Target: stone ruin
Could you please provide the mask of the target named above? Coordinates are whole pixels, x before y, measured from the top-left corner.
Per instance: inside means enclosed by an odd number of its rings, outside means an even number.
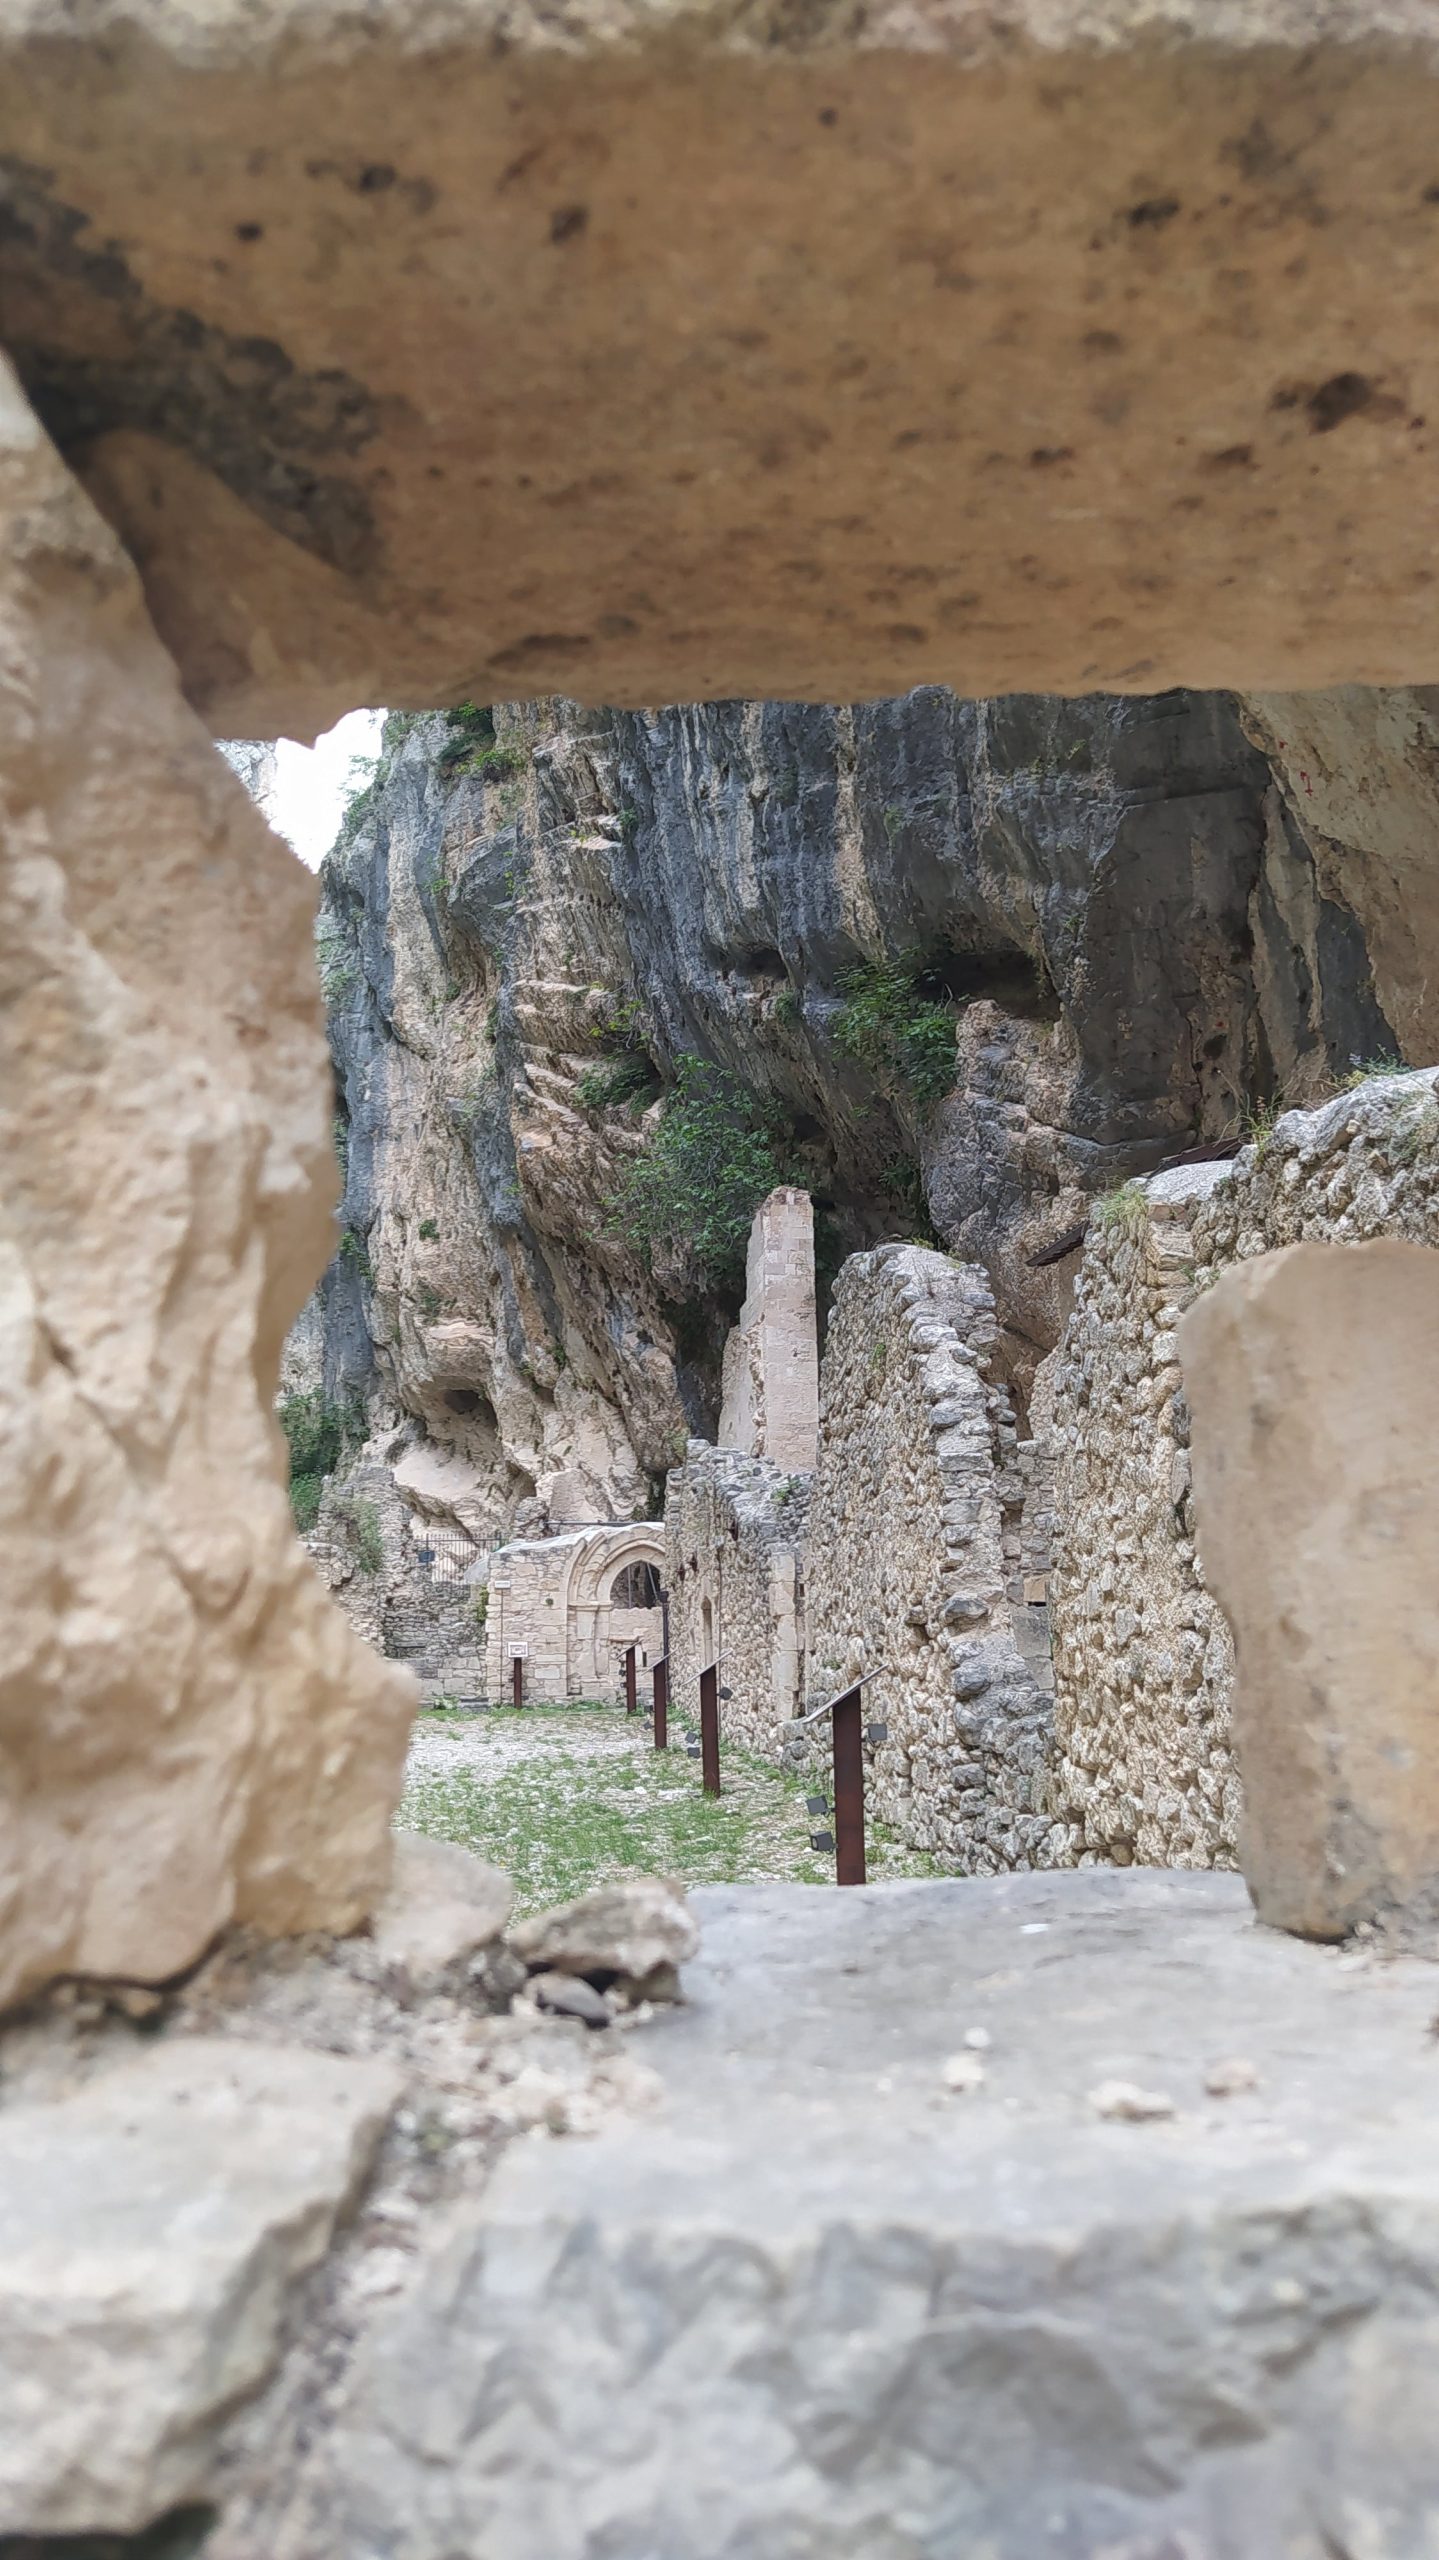
[[[938,677],[969,693],[1197,683],[1277,687],[1426,681],[1431,667],[1435,26],[1419,0],[1015,8],[830,17],[495,13],[480,0],[374,10],[8,0],[0,25],[0,639],[5,1542],[0,1999],[69,1992],[13,2027],[0,2128],[6,2204],[0,2534],[164,2533],[215,2560],[505,2551],[885,2548],[1411,2554],[1432,2543],[1432,1972],[1410,1957],[1358,1982],[1297,1937],[1259,1938],[1225,1875],[1008,1875],[843,1899],[830,1943],[785,1899],[712,1897],[713,1954],[648,2090],[607,2061],[623,2124],[606,2134],[585,2065],[546,2078],[508,2014],[477,2082],[478,1997],[525,1973],[477,1885],[448,1992],[383,1900],[413,1683],[354,1639],[291,1533],[271,1409],[284,1333],[325,1260],[335,1173],[307,888],[209,742],[321,724],[361,700],[887,694]],[[1433,1919],[1434,1301],[1427,1245],[1363,1232],[1360,1186],[1350,1242],[1238,1251],[1178,1327],[1198,1548],[1237,1634],[1232,1726],[1259,1907],[1296,1928]],[[1023,1685],[997,1645],[1005,1503],[965,1574],[1002,1728]],[[1432,846],[1383,850],[1390,932],[1417,947]],[[479,2192],[506,2129],[599,2126],[591,2149],[523,2143]],[[977,1388],[934,1444],[1009,1446]],[[1149,1348],[1150,1413],[1175,1400],[1158,1326]]]
[[[718,1446],[747,1455],[763,1455],[780,1467],[805,1472],[813,1470],[818,1429],[818,1371],[813,1216],[808,1194],[784,1185],[769,1194],[756,1213],[747,1251],[747,1286],[739,1322],[728,1337],[724,1357]]]
[[[820,1751],[803,1718],[858,1678],[866,1682],[866,1721],[885,1728],[883,1741],[868,1745],[867,1801],[906,1838],[968,1874],[1071,1862],[1078,1836],[1050,1818],[1043,1790],[1053,1722],[1045,1598],[1050,1520],[1047,1453],[1019,1437],[1001,1368],[993,1299],[983,1271],[925,1247],[888,1245],[850,1259],[838,1274],[823,1360],[817,1362],[812,1255],[799,1288],[794,1269],[811,1232],[791,1193],[777,1193],[757,1211],[741,1336],[748,1363],[768,1357],[769,1300],[759,1284],[766,1243],[784,1218],[791,1237],[779,1287],[778,1342],[791,1359],[796,1297],[808,1305],[816,1423],[806,1443],[785,1429],[784,1448],[810,1462],[790,1472],[755,1428],[747,1452],[693,1442],[668,1484],[666,1518],[672,1696],[692,1706],[699,1670],[714,1658],[722,1663],[723,1729],[766,1755],[807,1763]]]
[[[499,1703],[511,1697],[513,1664],[521,1662],[523,1695],[530,1702],[588,1699],[615,1703],[625,1699],[625,1653],[634,1647],[637,1673],[647,1670],[664,1649],[660,1575],[664,1554],[664,1534],[656,1522],[594,1525],[546,1540],[515,1541],[492,1552],[487,1623],[487,1697]]]
[[[1125,1186],[1092,1215],[1062,1342],[1039,1366],[1021,1439],[984,1273],[924,1248],[887,1246],[841,1269],[820,1374],[814,1466],[789,1477],[762,1446],[746,1456],[694,1442],[670,1482],[667,1515],[674,1695],[689,1700],[704,1660],[724,1658],[726,1731],[767,1756],[823,1765],[824,1750],[800,1724],[806,1710],[865,1676],[867,1720],[886,1730],[867,1750],[867,1803],[907,1841],[964,1874],[1076,1864],[1234,1866],[1240,1858],[1244,1799],[1233,1732],[1235,1644],[1197,1548],[1190,1408],[1181,1368],[1180,1326],[1226,1270],[1306,1242],[1439,1244],[1439,1069],[1361,1075],[1324,1106],[1287,1113],[1236,1157],[1183,1166]],[[1286,1850],[1285,1869],[1311,1878],[1304,1926],[1330,1936],[1385,1908],[1424,1910],[1420,1878],[1381,1890],[1373,1856],[1331,1846],[1334,1884],[1321,1896],[1312,1857]],[[1314,1610],[1285,1609],[1270,1568],[1271,1643],[1292,1650]],[[1276,1799],[1292,1790],[1301,1761],[1289,1739],[1273,1755]],[[1425,1662],[1422,1641],[1390,1604],[1400,1662]],[[743,1317],[751,1347],[762,1341],[766,1302],[752,1292]],[[1352,1821],[1341,1791],[1314,1823]],[[1287,1838],[1294,1808],[1273,1824]]]
[[[612,1702],[624,1699],[626,1649],[635,1647],[637,1671],[647,1672],[663,1650],[662,1570],[665,1550],[663,1529],[655,1522],[590,1523],[557,1535],[483,1546],[443,1511],[436,1519],[415,1508],[398,1469],[373,1454],[327,1484],[306,1549],[356,1634],[377,1652],[412,1671],[422,1697],[471,1709],[512,1700],[514,1662],[521,1661],[523,1698],[531,1704],[584,1699]]]

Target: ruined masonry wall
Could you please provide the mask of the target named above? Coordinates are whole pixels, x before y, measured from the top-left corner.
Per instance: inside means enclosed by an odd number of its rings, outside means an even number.
[[[997,1341],[993,1303],[983,1272],[921,1247],[887,1245],[847,1262],[839,1277],[821,1379],[820,1453],[809,1544],[810,1693],[815,1704],[864,1672],[879,1673],[866,1693],[866,1722],[884,1722],[888,1738],[870,1750],[869,1805],[908,1840],[967,1873],[1072,1863],[1080,1836],[1043,1807],[1052,1704],[1022,1656],[1015,1617],[1025,1603],[1025,1513],[1029,1501],[1031,1559],[1043,1559],[1044,1474],[1040,1452],[1020,1445],[1007,1391],[990,1370]]]
[[[712,1644],[721,1658],[722,1735],[772,1759],[791,1755],[790,1726],[803,1707],[805,1643],[804,1546],[811,1505],[812,1476],[789,1472],[772,1460],[691,1441],[684,1464],[669,1475],[666,1505],[666,1586],[669,1598],[670,1692],[673,1712],[697,1718],[699,1675]]]
[[[1083,1839],[1083,1858],[1195,1867],[1235,1864],[1241,1795],[1229,1745],[1232,1645],[1194,1549],[1186,1409],[1174,1335],[1179,1316],[1226,1264],[1307,1239],[1352,1243],[1390,1234],[1439,1245],[1439,1070],[1374,1078],[1314,1111],[1283,1114],[1264,1144],[1247,1148],[1233,1164],[1181,1168],[1129,1187],[1094,1218],[1055,1378],[1056,1545],[1051,1587],[1055,1681],[1055,1756],[1048,1803]]]
[[[489,1553],[478,1549],[468,1564],[456,1533],[437,1532],[403,1504],[390,1465],[362,1462],[344,1477],[330,1480],[325,1489],[315,1527],[305,1541],[315,1566],[356,1633],[386,1657],[408,1664],[428,1695],[452,1695],[467,1699],[486,1696],[486,1641],[482,1602],[490,1565]],[[377,1570],[367,1570],[358,1523],[363,1505],[372,1510],[382,1557]],[[431,1565],[421,1561],[426,1550],[434,1556]]]

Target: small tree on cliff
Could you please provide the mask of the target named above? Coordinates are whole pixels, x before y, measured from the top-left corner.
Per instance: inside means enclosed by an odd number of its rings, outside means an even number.
[[[743,1286],[746,1246],[756,1208],[772,1188],[788,1179],[782,1125],[774,1109],[747,1091],[728,1070],[690,1056],[682,1059],[652,1141],[626,1172],[610,1204],[610,1231],[654,1257],[690,1267],[705,1286],[728,1291]]]

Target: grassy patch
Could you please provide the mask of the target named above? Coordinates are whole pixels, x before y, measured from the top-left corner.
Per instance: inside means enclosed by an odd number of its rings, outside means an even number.
[[[1095,1201],[1091,1214],[1094,1225],[1101,1231],[1135,1239],[1144,1232],[1148,1219],[1147,1195],[1140,1181],[1130,1180]]]
[[[528,1912],[571,1898],[602,1880],[631,1874],[668,1873],[690,1884],[778,1879],[822,1885],[834,1882],[832,1860],[811,1850],[803,1782],[731,1744],[724,1749],[720,1799],[702,1795],[698,1761],[687,1756],[684,1723],[671,1720],[671,1749],[657,1754],[618,1708],[582,1704],[495,1710],[470,1723],[464,1755],[426,1765],[426,1730],[455,1734],[451,1720],[420,1719],[420,1741],[397,1819],[405,1827],[457,1842],[505,1869],[515,1883],[518,1910]],[[936,1873],[934,1862],[901,1846],[879,1825],[870,1826],[870,1873],[875,1877]]]

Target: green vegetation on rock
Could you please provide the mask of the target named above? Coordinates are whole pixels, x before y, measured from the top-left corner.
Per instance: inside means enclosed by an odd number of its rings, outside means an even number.
[[[956,1078],[955,1013],[952,1003],[923,992],[923,960],[912,950],[888,959],[864,961],[839,977],[838,988],[843,1001],[834,1024],[834,1044],[841,1054],[866,1067],[883,1089],[907,1096],[922,1113],[933,1109],[951,1090]]]
[[[708,1285],[731,1289],[742,1285],[748,1236],[756,1208],[772,1188],[789,1178],[782,1125],[776,1111],[751,1093],[726,1069],[694,1057],[684,1057],[650,1144],[628,1169],[610,1204],[611,1231],[650,1255],[656,1250],[687,1258]]]
[[[349,1450],[363,1439],[365,1430],[364,1408],[358,1397],[347,1404],[333,1403],[319,1387],[282,1396],[275,1410],[289,1447],[291,1507],[296,1526],[303,1534],[314,1528],[325,1479],[339,1468]]]
[[[1095,1201],[1091,1213],[1094,1224],[1103,1232],[1118,1234],[1132,1239],[1143,1233],[1148,1219],[1147,1195],[1141,1182],[1131,1179]]]

